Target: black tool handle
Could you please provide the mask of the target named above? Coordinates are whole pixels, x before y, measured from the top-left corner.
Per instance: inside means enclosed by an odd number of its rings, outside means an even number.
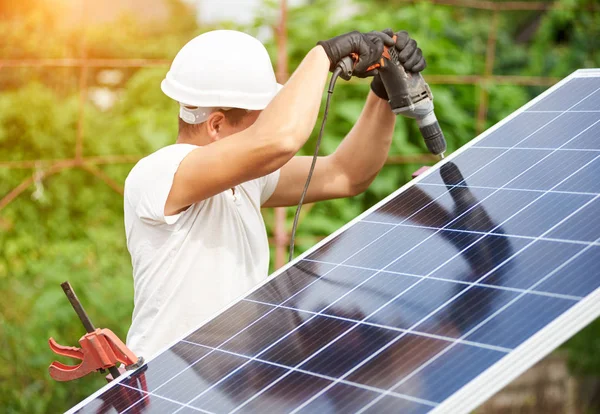
[[[66,281],[61,284],[61,286],[67,297],[84,326],[87,332],[90,333],[96,331],[94,326],[75,293],[69,282]]]

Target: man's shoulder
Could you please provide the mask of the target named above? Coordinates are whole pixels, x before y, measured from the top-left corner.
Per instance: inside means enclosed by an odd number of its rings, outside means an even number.
[[[139,179],[146,181],[150,178],[162,173],[163,168],[170,167],[174,163],[178,163],[191,151],[200,147],[190,144],[172,144],[161,148],[139,160],[130,171],[125,181],[126,186]]]

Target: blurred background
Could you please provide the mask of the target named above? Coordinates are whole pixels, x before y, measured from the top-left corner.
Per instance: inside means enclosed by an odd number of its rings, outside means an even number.
[[[266,44],[282,83],[316,42],[351,30],[404,29],[417,39],[429,63],[424,75],[435,95],[436,111],[452,152],[578,68],[600,67],[600,6],[596,0],[523,1],[444,0],[418,1],[385,0],[103,0],[0,0],[0,406],[3,412],[63,412],[104,384],[99,374],[70,383],[52,382],[46,368],[55,357],[46,344],[50,335],[64,345],[74,345],[85,332],[59,286],[65,279],[71,282],[96,326],[110,328],[124,340],[131,318],[133,295],[130,257],[126,249],[123,224],[122,198],[124,178],[138,159],[176,140],[177,104],[162,94],[159,85],[177,51],[195,35],[217,28],[234,28],[253,34]],[[547,357],[477,411],[483,413],[600,413],[600,321],[596,321],[553,354]],[[399,117],[389,161],[368,191],[357,197],[305,206],[299,227],[296,253],[302,252],[407,182],[411,173],[423,165],[435,162],[426,152],[414,123]],[[337,84],[320,153],[331,153],[357,118],[369,88],[369,81],[354,80]],[[272,247],[271,271],[284,264],[293,209],[264,210]],[[314,136],[302,152],[312,154]]]

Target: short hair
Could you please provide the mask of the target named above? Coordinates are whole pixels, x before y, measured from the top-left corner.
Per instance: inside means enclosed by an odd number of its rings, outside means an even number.
[[[218,109],[214,112],[222,112],[224,115],[228,123],[234,126],[238,125],[244,118],[249,112],[245,109],[236,108],[232,108],[227,110]],[[189,124],[179,117],[178,118],[179,132],[179,136],[186,137],[194,134],[199,131],[204,123],[196,124]]]

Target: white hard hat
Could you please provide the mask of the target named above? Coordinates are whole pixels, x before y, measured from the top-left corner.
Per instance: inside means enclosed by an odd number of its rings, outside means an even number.
[[[161,84],[161,89],[166,95],[182,104],[183,111],[186,106],[205,108],[199,112],[203,115],[188,123],[197,123],[215,108],[239,108],[251,110],[263,110],[282,87],[277,83],[270,58],[263,44],[255,38],[245,33],[229,30],[215,30],[198,36],[187,43],[177,54],[166,77]]]

